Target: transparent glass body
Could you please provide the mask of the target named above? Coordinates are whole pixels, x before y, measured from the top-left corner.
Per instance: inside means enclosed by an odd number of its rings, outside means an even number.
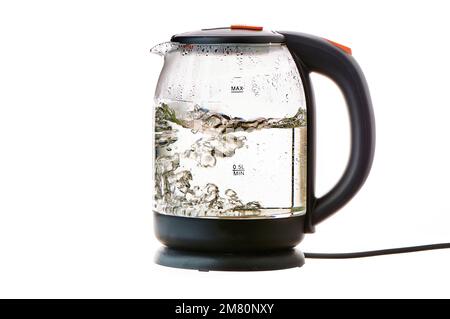
[[[165,43],[152,48],[153,52],[163,55],[165,59],[155,93],[154,176],[154,209],[157,213],[202,218],[273,218],[304,214],[306,205],[306,106],[302,81],[295,63],[286,46],[281,44],[255,44],[185,45],[174,43]]]

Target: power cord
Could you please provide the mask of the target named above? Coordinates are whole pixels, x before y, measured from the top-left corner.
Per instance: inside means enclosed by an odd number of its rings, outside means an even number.
[[[416,246],[406,247],[387,249],[368,251],[357,252],[347,253],[304,253],[305,258],[320,259],[341,259],[360,258],[378,256],[385,255],[406,253],[422,251],[442,249],[446,249],[450,248],[450,243],[439,243],[437,244],[433,244]]]

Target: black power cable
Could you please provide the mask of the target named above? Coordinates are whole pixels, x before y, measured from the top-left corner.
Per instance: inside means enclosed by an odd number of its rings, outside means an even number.
[[[347,253],[304,253],[305,258],[320,259],[341,259],[360,258],[378,256],[385,255],[406,253],[422,251],[442,249],[446,249],[450,248],[450,243],[439,243],[437,244],[433,244],[416,246],[406,247],[387,249],[368,251],[357,252]]]

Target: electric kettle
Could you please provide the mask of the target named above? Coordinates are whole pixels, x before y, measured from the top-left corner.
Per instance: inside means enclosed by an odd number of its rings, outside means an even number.
[[[302,33],[265,31],[260,27],[235,25],[230,27],[206,29],[174,35],[169,42],[158,45],[151,51],[164,56],[164,64],[156,87],[154,117],[154,225],[156,236],[164,245],[179,250],[205,252],[238,253],[273,253],[295,247],[306,234],[314,232],[314,227],[346,204],[363,185],[370,170],[374,154],[375,137],[374,118],[369,93],[365,79],[349,48],[332,41]],[[322,74],[333,80],[341,89],[347,105],[351,127],[351,151],[346,169],[337,184],[323,197],[317,198],[314,193],[315,179],[315,111],[313,91],[309,76],[312,71]]]

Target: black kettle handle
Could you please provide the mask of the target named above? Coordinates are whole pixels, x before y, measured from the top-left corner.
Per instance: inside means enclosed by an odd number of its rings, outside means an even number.
[[[287,46],[291,52],[301,63],[306,68],[306,72],[317,72],[330,78],[338,85],[344,96],[350,117],[351,133],[351,152],[346,168],[341,178],[331,190],[321,198],[314,198],[309,212],[312,225],[316,225],[331,215],[347,203],[358,191],[364,183],[369,173],[373,161],[375,145],[375,123],[369,91],[363,74],[354,58],[340,46],[322,38],[295,32],[280,32],[285,36]]]

